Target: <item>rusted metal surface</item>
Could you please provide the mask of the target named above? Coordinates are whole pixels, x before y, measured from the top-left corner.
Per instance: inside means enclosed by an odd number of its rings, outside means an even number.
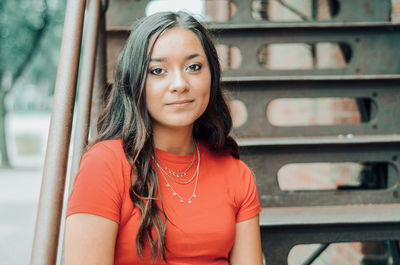
[[[42,183],[39,204],[31,259],[30,265],[54,265],[56,261],[61,212],[62,208],[69,147],[76,86],[78,71],[82,32],[84,13],[86,1],[82,0],[69,0],[67,4],[62,44],[56,82],[51,120],[44,167]]]
[[[400,224],[400,204],[394,203],[390,204],[376,204],[354,205],[326,206],[276,207],[277,208],[272,207],[264,208],[260,215],[260,225],[272,227],[289,226],[337,225],[348,224],[348,223],[357,224],[391,223],[396,222]]]
[[[257,186],[262,207],[333,205],[359,204],[378,203],[400,203],[399,196],[400,192],[398,171],[400,173],[400,165],[399,161],[400,153],[400,143],[398,139],[393,141],[383,142],[378,141],[374,142],[367,141],[361,142],[348,140],[341,143],[325,144],[304,144],[290,145],[292,144],[270,145],[260,140],[258,145],[254,144],[250,146],[241,147],[241,158],[251,167],[255,174]],[[280,168],[291,163],[319,163],[352,162],[358,163],[367,162],[385,162],[392,166],[388,171],[388,189],[373,190],[369,189],[361,190],[291,191],[283,191],[279,188],[277,175]]]
[[[339,10],[338,14],[328,21],[337,23],[360,22],[375,22],[390,21],[391,1],[389,0],[354,0],[350,1],[344,0],[339,0]],[[124,0],[115,0],[110,2],[109,11],[107,15],[108,24],[110,27],[117,26],[130,26],[136,19],[144,16],[147,4],[151,1],[147,0],[126,1]],[[257,20],[253,18],[252,12],[252,8],[257,1],[251,0],[235,0],[234,3],[237,11],[235,16],[230,20],[226,22],[217,24],[225,24],[236,25],[243,24],[262,25],[267,23],[272,24],[276,24],[276,22],[271,22],[264,20]],[[313,23],[326,23],[326,21],[317,21]],[[295,24],[308,23],[310,22],[301,22]],[[217,0],[207,0],[210,1],[219,1]],[[224,3],[229,1],[220,1]]]
[[[327,243],[357,242],[370,241],[381,241],[388,240],[395,241],[400,238],[400,221],[388,222],[381,222],[362,224],[359,223],[353,224],[350,219],[349,222],[341,224],[315,225],[295,225],[271,226],[261,226],[262,244],[263,250],[266,260],[266,265],[287,265],[287,257],[290,251],[295,245],[304,244]],[[296,219],[296,216],[292,216],[292,219]]]
[[[381,81],[400,80],[400,74],[383,74],[381,75],[313,75],[291,76],[242,76],[238,77],[222,76],[222,82],[237,82],[235,83],[242,82],[262,82],[266,81],[269,82],[273,81],[286,82],[293,82],[316,81],[353,81],[357,80],[372,81]]]
[[[322,28],[318,27],[300,28],[288,28],[284,30],[276,28],[264,29],[231,29],[215,31],[214,34],[217,43],[235,46],[240,50],[242,59],[241,64],[237,69],[228,70],[223,73],[224,76],[276,76],[289,75],[293,76],[312,75],[353,75],[376,74],[400,74],[400,60],[395,58],[400,58],[400,51],[397,47],[400,42],[400,26],[383,26],[381,27],[370,27]],[[257,59],[257,52],[267,44],[290,43],[294,44],[317,43],[345,43],[351,50],[351,57],[349,62],[344,68],[319,69],[301,70],[303,69],[287,70],[270,70],[261,66]],[[370,63],[373,57],[374,63]]]
[[[352,75],[356,76],[371,75],[400,75],[400,50],[397,45],[400,41],[400,25],[374,25],[367,26],[358,26],[354,25],[345,27],[334,26],[310,26],[302,28],[284,28],[275,26],[268,28],[221,28],[213,30],[215,39],[217,44],[232,45],[240,50],[242,60],[240,66],[235,69],[230,69],[223,72],[224,78],[235,77],[253,77],[259,79],[265,79],[265,77],[289,76],[301,78],[305,76],[333,76],[341,76]],[[291,44],[326,43],[345,43],[351,50],[351,56],[347,65],[340,68],[312,69],[297,69],[273,70],[264,68],[257,59],[259,50],[269,44]],[[112,80],[117,58],[129,33],[129,28],[119,28],[108,31],[107,43],[110,48],[107,56],[109,64],[108,75],[108,80]],[[372,57],[375,63],[370,63]]]
[[[101,6],[102,14],[103,16],[108,9],[110,0],[101,0]]]
[[[286,137],[315,136],[360,135],[395,134],[400,132],[400,94],[400,77],[397,79],[387,79],[383,78],[367,80],[368,79],[338,80],[331,79],[325,80],[302,80],[295,81],[291,80],[269,81],[234,81],[224,82],[224,87],[228,88],[228,99],[242,101],[247,110],[248,116],[246,122],[240,127],[234,128],[233,133],[236,137],[242,138],[251,137]],[[266,111],[269,104],[275,99],[288,98],[369,98],[373,103],[371,110],[371,117],[370,121],[356,124],[349,124],[302,126],[274,126],[267,118]]]
[[[69,190],[71,190],[74,178],[78,170],[83,150],[87,144],[89,132],[90,117],[92,104],[92,94],[94,81],[98,34],[101,8],[101,0],[90,0],[88,4],[86,35],[82,59],[82,65],[80,79],[76,121],[74,125],[74,133],[73,152],[70,172],[71,176],[69,186]]]
[[[250,147],[265,146],[269,148],[275,147],[276,148],[298,147],[311,146],[347,146],[363,144],[390,144],[400,142],[400,134],[394,134],[392,135],[341,135],[337,136],[307,137],[281,137],[259,138],[237,138],[238,145],[244,148]]]
[[[91,131],[92,137],[96,132],[95,125],[91,126],[97,121],[102,102],[101,97],[105,84],[105,55],[104,37],[105,13],[107,6],[107,2],[103,0],[90,0],[87,6],[87,17],[86,21],[87,25],[85,35],[85,41],[82,59],[81,78],[80,80],[76,120],[74,124],[74,134],[73,153],[71,161],[70,173],[67,194],[71,192],[75,176],[79,168],[80,161],[90,132]],[[63,211],[63,217],[60,228],[61,233],[59,242],[62,249],[59,252],[59,264],[64,265],[65,261],[64,236],[65,226],[66,202]]]
[[[400,244],[399,240],[395,241],[390,241],[390,250],[392,254],[393,264],[395,265],[399,265],[400,263]]]
[[[107,64],[107,79],[108,83],[112,83],[114,81],[115,73],[118,61],[118,57],[122,50],[125,44],[125,42],[128,38],[130,33],[129,30],[125,30],[121,31],[108,31],[106,32],[107,40],[106,38],[107,54],[107,58],[106,56]]]
[[[109,7],[106,16],[107,23],[107,27],[120,26],[126,26],[130,27],[137,19],[143,17],[145,14],[145,10],[149,0],[136,0],[130,1],[110,0]]]
[[[266,265],[282,265],[287,264],[287,257],[291,249],[295,246],[300,244],[333,243],[390,240],[392,245],[395,244],[400,237],[400,204],[372,204],[368,205],[315,206],[307,207],[272,207],[264,208],[260,215],[260,221],[263,251],[266,258]],[[393,257],[397,256],[399,252],[393,252]]]
[[[97,49],[95,69],[95,75],[93,91],[92,100],[92,104],[90,124],[90,138],[96,137],[97,133],[97,124],[98,118],[103,108],[104,104],[104,95],[106,87],[107,80],[106,79],[106,72],[107,68],[106,51],[107,48],[106,43],[106,38],[105,25],[106,23],[104,14],[102,15],[99,26],[98,46]]]
[[[390,12],[391,10],[391,0],[354,0],[350,1],[344,0],[338,0],[339,7],[338,14],[334,16],[330,19],[328,21],[336,23],[361,22],[368,22],[391,21],[391,16]],[[250,13],[248,12],[238,12],[238,16],[232,19],[231,23],[254,23]],[[238,10],[249,10],[249,4],[254,1],[248,0],[243,1],[239,0],[234,2],[237,3]],[[322,23],[328,22],[324,20],[320,21],[316,21],[316,23]],[[303,23],[307,23],[305,22],[301,22],[297,24]]]

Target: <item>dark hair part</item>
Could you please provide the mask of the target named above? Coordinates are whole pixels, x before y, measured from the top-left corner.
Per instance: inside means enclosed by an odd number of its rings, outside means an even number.
[[[195,33],[201,42],[208,60],[211,74],[210,100],[206,110],[199,119],[195,121],[193,129],[193,138],[206,142],[213,151],[231,153],[234,157],[239,158],[237,142],[229,135],[232,126],[232,122],[228,107],[221,89],[220,80],[221,72],[217,54],[208,31],[196,20],[185,12],[174,13],[170,12],[160,12],[142,19],[131,33],[125,47],[120,56],[114,85],[109,95],[106,106],[99,119],[98,126],[98,135],[94,143],[109,139],[122,138],[123,148],[126,156],[131,165],[131,185],[129,191],[132,202],[142,212],[136,242],[138,255],[143,257],[143,250],[147,242],[151,248],[153,262],[157,257],[165,260],[165,252],[168,248],[165,243],[165,237],[167,222],[167,218],[164,212],[156,202],[159,188],[157,172],[152,166],[151,161],[155,151],[152,132],[152,121],[145,103],[145,83],[151,54],[154,44],[159,36],[166,30],[176,27],[187,29]],[[149,38],[155,34],[157,34],[154,42],[149,49]],[[154,227],[157,238],[153,238],[151,231]]]

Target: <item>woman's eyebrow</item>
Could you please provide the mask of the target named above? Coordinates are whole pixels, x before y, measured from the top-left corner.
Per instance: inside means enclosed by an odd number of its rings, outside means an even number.
[[[195,58],[196,57],[201,55],[197,53],[194,54],[191,54],[186,57],[187,60]]]
[[[150,58],[150,61],[160,62],[164,62],[167,61],[167,58],[163,57],[159,57],[161,58]],[[185,59],[187,60],[192,59],[196,57],[201,56],[200,54],[196,53],[192,54],[191,54],[187,56],[186,57]]]
[[[162,62],[167,61],[167,59],[163,57],[161,58],[150,58],[150,61]]]

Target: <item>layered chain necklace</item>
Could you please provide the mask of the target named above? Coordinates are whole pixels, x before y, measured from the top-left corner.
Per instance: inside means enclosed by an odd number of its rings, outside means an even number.
[[[168,168],[166,164],[159,158],[158,159],[164,167],[164,169],[162,169],[158,163],[158,167],[166,173],[172,174],[172,176],[181,177],[185,177],[187,175],[187,171],[193,166],[196,156],[196,154],[195,152],[192,160],[188,167],[184,170],[180,172],[176,172]],[[197,151],[197,144],[195,144],[196,149]]]
[[[198,182],[200,163],[200,153],[196,142],[195,146],[196,150],[193,159],[189,166],[183,171],[179,172],[176,172],[170,169],[157,155],[155,160],[153,156],[155,165],[158,168],[166,183],[166,185],[171,191],[173,196],[177,196],[181,203],[186,202],[190,204],[193,198],[196,198],[196,191]],[[190,183],[195,180],[194,188],[191,196],[186,198],[180,195],[176,190],[168,179],[171,180],[177,184],[182,185],[186,185]],[[187,173],[193,165],[196,158],[196,153],[198,160],[196,169],[192,176],[186,181],[181,181],[174,178],[175,177],[179,178],[187,175]],[[162,166],[157,162],[161,162]]]

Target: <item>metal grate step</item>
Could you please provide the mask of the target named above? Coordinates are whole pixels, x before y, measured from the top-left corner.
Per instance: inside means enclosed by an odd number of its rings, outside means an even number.
[[[337,12],[328,21],[337,23],[367,22],[372,23],[391,22],[391,0],[354,0],[350,1],[344,0],[337,0],[338,5]],[[203,4],[211,9],[215,9],[216,6],[225,8],[220,12],[231,13],[231,17],[228,21],[221,23],[214,23],[217,24],[235,25],[246,24],[260,25],[269,24],[273,24],[277,22],[255,18],[256,13],[262,16],[262,11],[266,6],[259,0],[202,0]],[[146,7],[151,0],[137,0],[133,1],[119,0],[110,1],[107,13],[107,22],[109,26],[130,26],[136,19],[145,16]],[[326,21],[317,20],[312,22],[316,24],[321,23],[325,23]],[[311,21],[300,21],[296,24],[309,23]],[[233,6],[229,7],[229,4],[233,2]],[[311,15],[308,19],[313,19]]]
[[[348,25],[344,28],[339,25],[331,26],[325,25],[316,26],[296,27],[287,27],[277,26],[265,28],[258,27],[254,28],[216,28],[212,31],[217,45],[224,45],[236,47],[240,51],[241,63],[237,68],[223,71],[223,77],[254,77],[261,79],[267,76],[296,76],[300,77],[304,75],[323,76],[337,76],[386,75],[400,75],[400,61],[394,58],[400,58],[400,50],[397,46],[400,42],[400,25],[385,24],[381,25]],[[336,45],[343,48],[344,55],[348,61],[345,66],[333,68],[319,68],[315,66],[308,66],[310,69],[267,69],[258,58],[260,49],[269,45],[284,44],[307,45],[317,45],[318,43]],[[108,80],[112,79],[112,72],[116,65],[116,59],[129,33],[129,28],[116,28],[107,30],[107,39],[109,48],[108,55]]]

